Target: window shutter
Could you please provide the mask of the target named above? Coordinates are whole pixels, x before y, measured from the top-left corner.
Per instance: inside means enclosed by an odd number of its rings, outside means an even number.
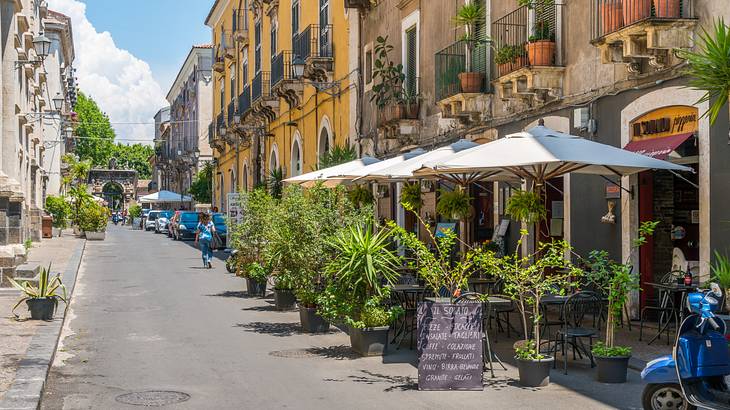
[[[417,34],[416,25],[406,30],[406,74],[406,82],[405,87],[409,95],[415,95],[417,91],[417,63],[418,65],[417,56]]]

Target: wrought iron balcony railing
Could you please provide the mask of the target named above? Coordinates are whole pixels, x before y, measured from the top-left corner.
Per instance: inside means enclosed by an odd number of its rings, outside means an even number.
[[[216,132],[215,122],[211,122],[208,127],[208,140],[209,144],[213,144],[212,143],[215,138]]]
[[[229,127],[233,125],[234,121],[235,108],[235,99],[232,99],[229,103],[227,107],[227,124]]]
[[[333,25],[310,25],[293,38],[293,49],[294,54],[305,61],[311,58],[333,59],[334,55],[333,42]]]
[[[216,135],[220,135],[223,128],[225,128],[225,117],[223,112],[222,112],[220,113],[219,113],[216,119]]]
[[[255,75],[251,84],[251,98],[252,104],[263,98],[267,98],[270,96],[271,82],[271,76],[270,72],[260,71]]]
[[[616,32],[625,27],[631,26],[644,21],[669,21],[683,19],[696,19],[694,0],[591,0],[591,17],[592,37],[594,41],[612,33]]]
[[[560,17],[562,4],[556,4],[548,0],[538,0],[528,5],[522,6],[494,22],[492,26],[493,38],[496,50],[494,61],[497,67],[499,76],[503,76],[526,66],[562,66],[562,57],[560,43],[563,37]]]
[[[283,51],[272,57],[271,68],[271,87],[274,88],[278,86],[281,82],[289,80],[297,80],[294,75],[292,63],[293,55],[293,51]]]
[[[243,88],[242,92],[239,96],[238,108],[238,112],[240,115],[244,115],[250,110],[251,106],[251,88],[247,83]]]
[[[443,49],[435,54],[435,85],[436,101],[440,101],[452,96],[466,91],[462,89],[459,74],[467,72],[478,73],[482,75],[481,83],[477,92],[487,92],[490,81],[488,66],[488,55],[489,45],[487,42],[483,42],[460,40]],[[470,65],[467,67],[467,58],[469,58]],[[470,90],[467,92],[475,92]]]

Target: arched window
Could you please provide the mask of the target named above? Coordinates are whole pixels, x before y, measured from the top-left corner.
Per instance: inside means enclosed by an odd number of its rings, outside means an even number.
[[[242,187],[243,191],[248,191],[248,168],[246,164],[244,164],[243,168]]]
[[[279,158],[278,153],[278,148],[276,144],[272,147],[272,148],[269,161],[269,172],[274,171],[280,168]]]
[[[297,176],[302,174],[302,156],[300,143],[297,134],[292,145],[291,162],[291,176]]]
[[[237,192],[236,191],[236,175],[233,169],[231,169],[230,171],[229,169],[230,184],[230,188],[228,192],[231,193]]]
[[[330,151],[331,147],[330,142],[330,137],[328,129],[325,127],[323,127],[320,133],[318,149],[318,153],[320,157],[326,153]]]

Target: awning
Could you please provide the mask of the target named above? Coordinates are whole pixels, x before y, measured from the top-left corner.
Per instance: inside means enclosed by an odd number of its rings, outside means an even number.
[[[625,146],[623,149],[658,159],[665,160],[669,155],[672,152],[695,133],[686,133],[665,137],[632,141]]]

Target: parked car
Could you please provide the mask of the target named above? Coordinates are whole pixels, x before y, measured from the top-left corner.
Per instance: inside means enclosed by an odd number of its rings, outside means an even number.
[[[169,238],[173,238],[174,240],[174,234],[179,217],[179,216],[182,211],[174,211],[174,213],[170,219],[168,224],[167,235]]]
[[[177,222],[174,234],[176,240],[194,239],[197,226],[199,222],[199,217],[197,212],[189,211],[185,211],[180,213],[179,218]]]
[[[212,218],[216,231],[222,240],[221,249],[227,247],[227,224],[225,218],[225,214],[221,213],[214,213]]]
[[[145,231],[154,230],[155,228],[155,223],[161,211],[157,210],[152,210],[154,211],[150,211],[146,218],[144,223],[144,227]]]
[[[173,211],[168,210],[166,211],[160,211],[160,212],[155,222],[155,233],[168,232],[169,220],[173,215]]]

